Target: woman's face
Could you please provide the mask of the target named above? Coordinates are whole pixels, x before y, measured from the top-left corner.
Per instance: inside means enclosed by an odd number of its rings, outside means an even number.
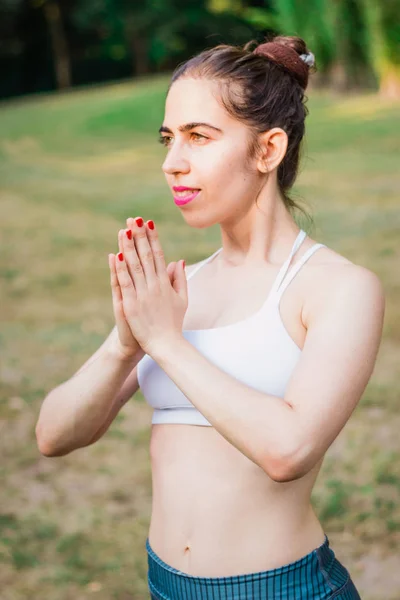
[[[194,227],[207,227],[215,223],[234,222],[241,219],[246,212],[253,206],[261,185],[261,173],[257,172],[255,158],[249,169],[248,151],[250,138],[250,132],[247,127],[229,115],[213,94],[217,94],[218,89],[214,83],[204,79],[179,79],[172,86],[167,96],[164,121],[160,133],[167,148],[167,154],[162,167],[173,196],[177,196],[173,189],[176,185],[201,190],[194,200],[180,207],[186,220]],[[198,126],[189,125],[195,123],[206,123]]]

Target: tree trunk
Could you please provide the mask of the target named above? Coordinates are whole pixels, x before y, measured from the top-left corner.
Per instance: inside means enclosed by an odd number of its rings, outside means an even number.
[[[379,95],[382,97],[389,99],[400,99],[400,65],[392,64],[387,64],[387,66],[383,69],[381,73]]]
[[[51,42],[53,56],[53,60],[56,76],[57,85],[58,89],[63,89],[71,86],[71,75],[70,60],[67,41],[63,27],[60,8],[56,0],[50,0],[43,5],[44,13],[48,26]]]
[[[329,79],[331,88],[335,92],[342,93],[348,90],[349,84],[347,75],[345,67],[343,63],[337,59],[329,68]]]
[[[369,28],[371,61],[374,66],[376,75],[379,80],[379,96],[390,99],[400,99],[400,59],[397,38],[397,0],[379,0],[363,0],[363,4],[367,21]]]
[[[147,42],[146,37],[142,34],[137,33],[132,35],[130,40],[133,53],[133,62],[135,74],[137,76],[144,75],[150,72],[148,57]]]
[[[128,46],[131,50],[132,56],[132,66],[133,76],[138,76],[147,74],[150,72],[150,68],[148,54],[148,43],[149,31],[152,19],[150,14],[147,12],[143,12],[140,14],[136,11],[125,15],[125,36]]]

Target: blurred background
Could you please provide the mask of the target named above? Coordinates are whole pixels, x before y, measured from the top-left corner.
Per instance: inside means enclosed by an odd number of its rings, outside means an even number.
[[[319,75],[313,82],[339,90],[378,89],[386,96],[400,97],[400,17],[399,0],[134,0],[1,0],[0,5],[0,98],[58,89],[66,89],[76,86],[170,71],[181,61],[209,46],[219,43],[244,43],[252,37],[262,38],[265,33],[278,32],[301,35],[313,50],[318,60]]]
[[[113,327],[107,253],[117,251],[117,233],[129,216],[155,219],[168,262],[184,258],[189,265],[212,254],[220,244],[219,228],[190,230],[173,201],[160,168],[166,151],[156,140],[163,120],[165,96],[172,70],[191,55],[220,43],[240,44],[272,34],[301,35],[316,57],[318,72],[310,78],[305,139],[301,169],[291,195],[314,218],[313,226],[298,213],[296,220],[312,237],[378,274],[384,285],[387,299],[383,338],[373,376],[352,417],[329,450],[313,493],[313,504],[336,553],[352,575],[363,600],[400,600],[400,425],[399,402],[400,376],[400,0],[135,0],[0,0],[0,420],[1,485],[0,508],[0,600],[148,599],[145,543],[151,511],[151,477],[149,455],[151,412],[139,391],[124,407],[108,431],[96,444],[59,458],[43,458],[37,449],[34,430],[44,395],[71,376],[100,345]]]

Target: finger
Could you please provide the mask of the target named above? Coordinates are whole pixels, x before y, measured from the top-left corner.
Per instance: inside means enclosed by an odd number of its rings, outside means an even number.
[[[121,245],[123,248],[124,255],[128,270],[134,283],[137,293],[144,293],[147,289],[147,283],[145,273],[137,249],[135,237],[131,227],[128,227],[124,232],[121,238]]]
[[[154,261],[153,251],[149,241],[145,225],[141,217],[137,217],[136,219],[129,218],[127,222],[132,231],[132,238],[134,241],[135,246],[144,274],[147,286],[151,287],[156,284],[158,279]]]
[[[127,269],[137,293],[144,292],[147,288],[146,278],[135,246],[135,242],[130,228],[125,230],[121,229],[118,234],[120,250],[123,254]],[[127,235],[130,231],[131,239]]]
[[[136,301],[136,293],[134,285],[131,277],[128,271],[126,263],[122,252],[117,255],[115,263],[118,281],[121,292],[122,298],[123,303],[134,304]]]
[[[123,300],[121,291],[118,280],[115,263],[117,257],[113,254],[109,254],[108,259],[110,271],[110,278],[112,297],[113,305],[116,318],[123,316]]]
[[[169,278],[171,285],[173,284],[174,276],[174,272],[176,263],[174,262],[170,262],[167,266],[166,268]]]
[[[122,297],[118,281],[115,265],[115,254],[109,254],[108,259],[110,271],[110,280],[113,297],[114,295],[117,300],[122,300]]]
[[[156,227],[153,221],[149,219],[146,224],[147,235],[152,252],[155,268],[156,273],[161,283],[165,283],[170,282],[170,278],[167,269],[165,260],[165,256],[158,234]],[[153,229],[149,228],[149,224],[153,225]]]

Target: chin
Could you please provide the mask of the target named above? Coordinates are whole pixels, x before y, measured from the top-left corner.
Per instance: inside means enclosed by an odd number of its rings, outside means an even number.
[[[219,221],[215,218],[210,218],[210,215],[200,212],[202,211],[197,211],[192,214],[188,211],[189,212],[182,212],[182,215],[185,221],[188,226],[197,229],[203,229],[211,227],[219,223]]]

